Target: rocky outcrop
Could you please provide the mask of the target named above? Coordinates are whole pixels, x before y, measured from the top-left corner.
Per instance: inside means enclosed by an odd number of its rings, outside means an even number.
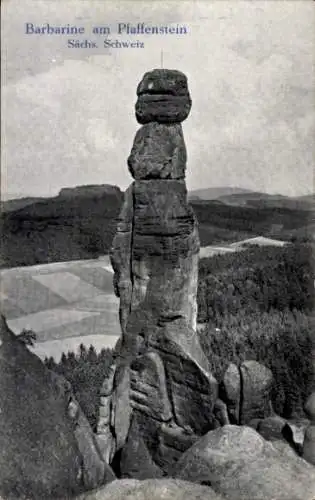
[[[28,350],[25,344],[10,331],[2,316],[0,326],[0,337],[2,341],[0,350],[0,492],[4,497],[25,498],[52,498],[96,487],[116,478],[111,469],[102,458],[94,435],[86,418],[74,397],[70,385],[66,380],[47,369],[38,357]]]
[[[113,381],[116,367],[113,363],[108,374],[102,385],[100,392],[100,401],[99,416],[97,428],[97,441],[103,458],[108,465],[113,459],[116,449],[116,444],[112,429],[113,419]]]
[[[144,124],[152,122],[157,122],[163,124],[170,124],[179,123],[185,120],[190,112],[191,104],[191,100],[188,89],[186,76],[181,72],[174,70],[166,70],[156,69],[145,74],[137,89],[138,99],[136,105],[136,118],[140,124]]]
[[[223,398],[227,405],[230,421],[233,424],[239,423],[240,419],[240,412],[241,390],[241,378],[239,369],[234,363],[230,363],[224,375],[222,384],[223,388]]]
[[[240,423],[245,425],[253,419],[256,418],[264,418],[271,415],[271,408],[270,404],[271,400],[271,392],[273,381],[272,371],[255,361],[244,361],[240,368],[242,391],[241,400],[242,398],[242,404],[240,410]]]
[[[134,479],[126,479],[115,481],[103,488],[80,496],[76,500],[167,500],[223,500],[223,497],[215,492],[209,487],[174,479],[152,479],[141,481]]]
[[[314,468],[305,461],[297,456],[285,443],[281,443],[281,448],[263,439],[257,432],[246,426],[237,426],[227,425],[221,428],[211,431],[201,438],[188,450],[182,455],[175,466],[173,476],[194,482],[211,484],[212,488],[230,500],[265,500],[269,499],[286,500],[313,500],[315,493],[315,481]]]
[[[280,440],[284,438],[283,431],[285,434],[285,429],[287,425],[286,420],[279,416],[275,415],[259,421],[257,426],[257,430],[261,436],[265,439],[269,441]]]
[[[172,404],[175,422],[186,431],[201,435],[214,425],[213,409],[217,396],[218,388],[216,379],[212,375],[209,363],[200,345],[196,332],[191,328],[187,326],[187,322],[181,317],[154,329],[151,333],[149,344],[159,352],[164,364],[167,376],[166,381]]]
[[[218,387],[196,333],[199,242],[197,222],[192,209],[188,203],[185,176],[187,155],[181,123],[188,115],[191,105],[186,76],[180,72],[171,70],[155,70],[145,74],[137,89],[136,117],[142,126],[136,134],[128,162],[128,167],[134,181],[125,193],[124,204],[119,217],[111,252],[111,260],[114,271],[114,286],[116,294],[120,299],[120,318],[122,337],[116,360],[117,366],[112,397],[113,427],[117,451],[121,450],[122,457],[130,457],[130,449],[142,450],[146,462],[156,472],[160,468],[166,474],[180,454],[192,444],[197,437],[215,427],[214,407],[218,394]],[[132,461],[124,459],[124,473],[128,475],[126,464]],[[168,436],[173,436],[172,446]]]
[[[106,184],[101,185],[87,185],[79,186],[68,188],[62,188],[59,192],[58,196],[60,197],[93,196],[97,197],[97,195],[101,197],[105,195],[115,195],[120,199],[122,195],[119,187],[114,185]]]
[[[232,362],[228,367],[224,375],[220,389],[221,397],[226,404],[229,418],[231,424],[238,424],[254,426],[254,422],[258,423],[259,421],[272,415],[271,394],[273,383],[273,376],[271,371],[263,365],[253,360],[244,361],[239,368]]]
[[[141,180],[168,179],[179,180],[185,178],[185,174],[187,154],[181,124],[176,124],[166,125],[155,122],[151,122],[140,128],[136,134],[131,152],[128,161],[129,171],[135,180]],[[146,159],[145,163],[143,160],[144,156]]]
[[[230,424],[247,424],[255,419],[262,420],[271,415],[270,397],[273,379],[270,370],[254,361],[246,361],[239,367],[231,363],[224,376],[220,389],[200,344],[196,329],[199,246],[198,225],[194,214],[187,200],[185,177],[187,156],[181,123],[189,114],[191,103],[186,76],[178,71],[160,69],[145,74],[137,89],[136,118],[142,126],[136,134],[128,162],[128,168],[134,180],[126,192],[111,251],[115,293],[120,299],[120,319],[122,335],[116,358],[117,365],[111,398],[112,412],[111,420],[117,456],[121,453],[122,474],[126,477],[147,477],[152,473],[156,478],[161,472],[169,474],[180,457],[198,438],[210,430]],[[143,473],[133,464],[133,460],[143,464]]]
[[[304,437],[302,455],[305,460],[314,465],[315,465],[315,391],[309,397],[305,405],[304,409],[306,414],[310,420],[310,425],[306,428]]]
[[[133,414],[132,420],[127,439],[121,453],[120,464],[120,477],[125,478],[145,479],[154,478],[161,478],[163,475],[163,471],[154,461],[145,441],[145,437],[141,430],[141,421],[138,425],[138,413],[136,410]]]
[[[157,352],[149,351],[145,354],[137,357],[131,366],[132,370],[131,381],[131,403],[133,408],[138,410],[149,416],[162,422],[166,422],[171,420],[173,416],[172,411],[171,404],[168,397],[165,372],[163,361]]]

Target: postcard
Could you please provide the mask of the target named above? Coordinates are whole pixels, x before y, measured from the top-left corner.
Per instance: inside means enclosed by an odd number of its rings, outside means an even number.
[[[170,499],[315,500],[314,273],[314,152],[315,112],[314,94],[315,2],[310,0],[116,0],[3,0],[2,5],[1,38],[1,94],[0,385],[0,499]]]

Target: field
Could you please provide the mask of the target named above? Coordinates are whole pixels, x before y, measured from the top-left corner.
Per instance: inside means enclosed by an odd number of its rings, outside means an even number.
[[[103,348],[114,347],[120,333],[120,328],[118,320],[118,299],[114,296],[112,284],[112,272],[108,256],[101,259],[66,262],[8,269],[1,272],[1,306],[2,312],[8,319],[9,325],[15,333],[20,333],[22,329],[30,329],[37,333],[37,341],[33,351],[43,359],[52,356],[59,361],[63,352],[72,351],[77,351],[82,341],[88,348],[91,343],[98,352]]]

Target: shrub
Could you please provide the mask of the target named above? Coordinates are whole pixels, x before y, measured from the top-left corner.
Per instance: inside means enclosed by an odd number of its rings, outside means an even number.
[[[108,373],[113,360],[112,349],[102,349],[98,355],[92,345],[87,349],[82,343],[76,356],[73,352],[63,353],[60,361],[58,364],[51,358],[46,358],[45,363],[48,368],[64,376],[71,384],[75,395],[94,432],[96,431],[99,416],[100,398],[99,394],[101,386]]]

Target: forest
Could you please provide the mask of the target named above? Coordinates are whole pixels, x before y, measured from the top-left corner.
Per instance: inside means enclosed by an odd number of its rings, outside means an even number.
[[[239,364],[246,359],[254,359],[268,366],[274,374],[275,382],[273,401],[275,411],[286,418],[301,414],[303,405],[307,397],[314,389],[314,376],[313,357],[315,344],[313,307],[315,298],[314,289],[314,249],[311,245],[295,243],[281,248],[267,247],[249,249],[239,253],[214,256],[200,261],[198,296],[198,309],[199,333],[202,345],[211,363],[213,372],[219,381],[229,361]]]

